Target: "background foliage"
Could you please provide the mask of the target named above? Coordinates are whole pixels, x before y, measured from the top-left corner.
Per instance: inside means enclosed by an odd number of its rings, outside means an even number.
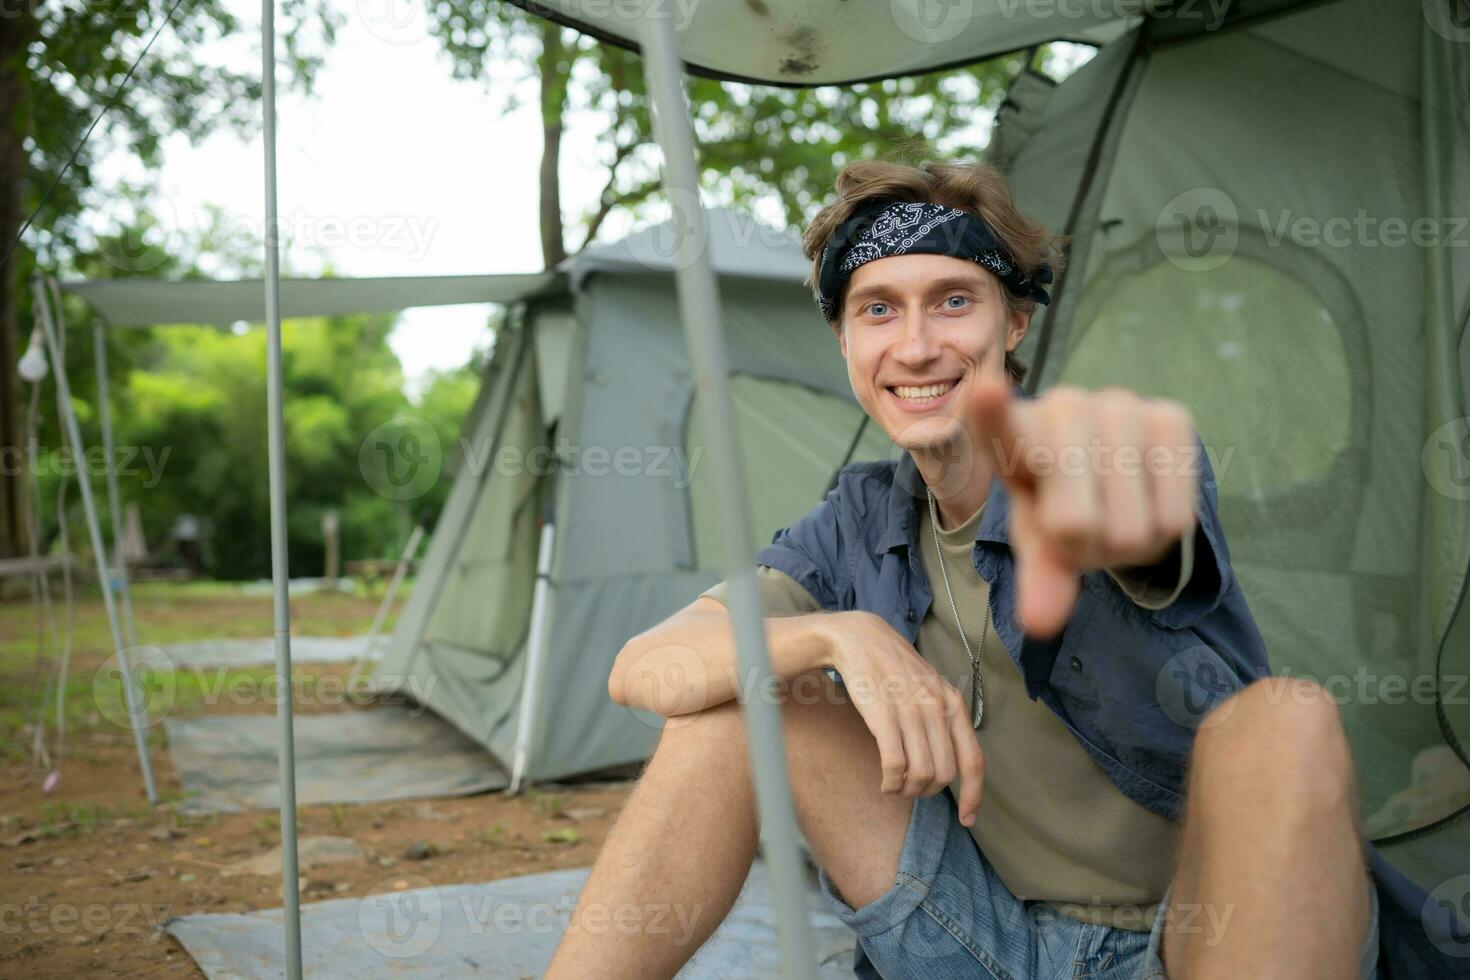
[[[7,136],[26,143],[27,165],[21,196],[27,214],[54,185],[8,272],[43,270],[68,276],[178,278],[259,274],[259,250],[246,242],[164,236],[153,189],[103,177],[95,163],[120,151],[156,164],[164,137],[180,131],[196,138],[225,125],[246,135],[254,128],[259,90],[251,65],[209,61],[200,54],[214,41],[250,32],[217,0],[106,0],[77,16],[55,1],[32,6],[21,72],[28,95]],[[163,468],[157,483],[146,467],[122,478],[123,498],[139,506],[149,547],[159,548],[181,513],[209,518],[208,572],[224,578],[268,576],[263,333],[259,328],[224,330],[202,326],[107,332],[117,440],[123,451],[146,450]],[[1025,57],[1013,55],[945,72],[840,88],[787,89],[690,78],[688,84],[707,203],[778,215],[799,228],[822,206],[842,165],[863,157],[975,159],[988,137],[988,119]],[[521,84],[493,88],[502,112],[533,96],[540,104],[544,140],[541,173],[524,175],[540,196],[542,259],[548,267],[598,239],[608,214],[624,208],[638,220],[655,216],[659,156],[637,55],[534,18],[498,0],[434,0],[427,9],[449,73],[487,87],[491,63],[518,65]],[[427,496],[404,505],[374,493],[358,466],[358,451],[368,433],[391,419],[417,415],[432,424],[444,447],[452,447],[484,366],[479,361],[435,378],[414,401],[406,395],[401,368],[388,345],[392,316],[296,320],[284,328],[292,574],[318,575],[322,566],[322,515],[339,512],[345,558],[395,556],[415,516],[436,512],[449,486],[442,478]],[[348,7],[325,0],[290,0],[283,8],[284,84],[309,90]],[[562,206],[558,179],[560,143],[569,119],[597,124],[606,183],[596,205],[577,215]],[[98,440],[89,310],[68,300],[68,366],[86,441]],[[41,466],[45,546],[55,546],[58,472]],[[60,444],[50,379],[42,395],[41,458]],[[61,165],[114,92],[123,93],[58,184]],[[126,87],[121,77],[166,12],[170,23]],[[85,543],[74,491],[67,500],[73,547]],[[29,324],[27,289],[7,299]]]

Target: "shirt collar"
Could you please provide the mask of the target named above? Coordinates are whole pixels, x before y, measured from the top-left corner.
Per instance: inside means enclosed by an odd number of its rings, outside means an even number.
[[[916,540],[918,528],[915,508],[918,502],[925,499],[925,485],[911,453],[903,450],[897,463],[887,504],[884,529],[876,546],[877,553],[882,554],[901,546],[912,548]],[[977,528],[976,542],[994,543],[1009,546],[1008,528],[1009,498],[1003,481],[996,475],[991,482],[985,512]],[[1012,390],[1017,397],[1029,398],[1017,384]]]

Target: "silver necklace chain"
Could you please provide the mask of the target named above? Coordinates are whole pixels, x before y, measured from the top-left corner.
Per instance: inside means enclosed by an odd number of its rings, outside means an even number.
[[[961,622],[948,576],[939,534],[939,524],[935,499],[931,489],[926,488],[928,507],[936,552],[947,597],[962,644],[971,664],[971,727],[979,728],[983,717],[984,700],[980,669],[980,659],[970,646]],[[988,610],[982,626],[981,650],[988,635],[989,617]]]

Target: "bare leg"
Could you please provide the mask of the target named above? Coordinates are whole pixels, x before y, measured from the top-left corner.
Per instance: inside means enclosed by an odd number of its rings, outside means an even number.
[[[1270,678],[1254,683],[1214,709],[1200,727],[1191,763],[1188,797],[1163,946],[1163,960],[1171,978],[1348,978],[1358,976],[1359,960],[1368,925],[1368,885],[1352,759],[1335,706],[1319,686],[1303,680]]]
[[[666,728],[651,761],[602,850],[547,974],[551,978],[670,977],[692,956],[727,915],[745,881],[756,850],[757,830],[743,719],[733,702],[676,720]],[[880,768],[876,745],[857,711],[823,678],[820,695],[788,703],[784,710],[787,753],[799,819],[810,850],[849,904],[857,908],[885,894],[893,885],[913,800],[879,794]]]

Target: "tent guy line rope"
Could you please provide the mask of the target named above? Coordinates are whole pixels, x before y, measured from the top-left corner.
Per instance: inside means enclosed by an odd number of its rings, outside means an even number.
[[[74,147],[70,155],[19,230],[15,238],[9,245],[0,261],[0,269],[6,265],[41,211],[67,172],[73,165],[98,124],[117,103],[139,64],[147,55],[164,28],[170,24],[174,13],[184,0],[174,0],[156,29],[105,104]]]

